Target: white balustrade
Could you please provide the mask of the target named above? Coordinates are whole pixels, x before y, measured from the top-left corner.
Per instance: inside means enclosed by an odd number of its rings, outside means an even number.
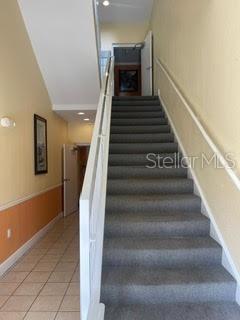
[[[107,63],[106,70],[102,85],[93,134],[86,171],[82,192],[80,198],[80,291],[80,296],[81,320],[103,320],[105,307],[100,301],[101,285],[102,263],[103,246],[105,215],[105,210],[107,179],[109,145],[112,99],[114,84],[114,58],[111,57]]]

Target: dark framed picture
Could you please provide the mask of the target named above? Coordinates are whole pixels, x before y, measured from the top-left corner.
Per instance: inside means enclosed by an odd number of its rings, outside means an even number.
[[[34,115],[34,148],[35,168],[35,174],[37,175],[42,174],[46,174],[48,171],[48,162],[47,141],[47,120],[35,114]]]

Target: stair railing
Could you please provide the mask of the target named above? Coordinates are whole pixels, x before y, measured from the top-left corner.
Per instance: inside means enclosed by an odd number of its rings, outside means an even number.
[[[102,266],[103,243],[104,233],[105,211],[107,180],[108,159],[109,149],[110,126],[114,76],[114,59],[112,56],[107,63],[105,75],[102,84],[93,134],[83,187],[80,199],[80,229],[80,296],[81,320],[103,320],[104,316],[105,306],[100,302]]]

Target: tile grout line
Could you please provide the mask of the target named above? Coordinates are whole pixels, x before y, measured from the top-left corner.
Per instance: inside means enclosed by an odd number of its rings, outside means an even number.
[[[77,260],[73,259],[68,261],[64,261],[63,257],[71,247],[71,251],[78,251],[78,246],[75,246],[75,238],[78,237],[78,232],[73,227],[73,233],[70,237],[69,232],[72,228],[74,224],[74,221],[68,223],[65,228],[64,221],[62,227],[64,230],[62,234],[59,232],[55,232],[60,235],[52,241],[50,239],[50,244],[45,248],[41,248],[41,242],[47,239],[49,235],[54,235],[55,233],[53,229],[43,238],[33,247],[18,261],[14,265],[6,274],[13,272],[22,272],[20,271],[14,271],[14,268],[19,264],[23,262],[26,257],[30,254],[32,250],[47,250],[42,254],[39,257],[30,269],[26,271],[26,275],[17,285],[13,292],[9,295],[7,300],[4,303],[1,308],[1,310],[11,297],[16,297],[22,295],[15,295],[16,292],[23,283],[28,283],[25,281],[29,275],[33,272],[43,272],[41,271],[33,271],[36,267],[49,253],[53,248],[56,245],[63,239],[67,239],[67,245],[65,249],[58,257],[56,264],[53,269],[49,271],[49,275],[44,282],[28,282],[31,284],[39,283],[44,284],[40,290],[37,295],[30,295],[27,297],[35,297],[35,298],[26,311],[17,311],[24,313],[23,319],[25,320],[33,305],[41,294],[47,284],[51,283],[49,280],[52,275],[56,270],[57,266],[61,263],[76,263],[76,265],[68,282],[57,282],[62,283],[67,284],[65,292],[61,300],[57,311],[52,311],[56,313],[53,319],[56,319],[62,305],[64,299],[67,295],[67,291],[68,291],[72,283],[73,277],[74,277],[79,265],[79,256]],[[56,231],[61,225],[60,222],[56,227]],[[15,283],[13,282],[4,282],[7,283]],[[69,271],[61,271],[64,272],[71,272]],[[42,311],[44,312],[48,312],[48,311]],[[37,311],[38,312],[43,312],[41,311]]]

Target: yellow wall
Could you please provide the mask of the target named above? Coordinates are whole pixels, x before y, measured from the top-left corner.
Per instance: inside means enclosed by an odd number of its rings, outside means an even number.
[[[69,122],[68,125],[68,136],[71,143],[75,143],[90,144],[91,142],[94,125],[95,124],[83,124],[76,121],[77,122]]]
[[[0,206],[12,201],[40,191],[58,184],[62,182],[61,157],[62,144],[66,141],[67,135],[67,127],[66,123],[52,112],[50,100],[38,67],[16,0],[0,1],[0,79],[0,117],[7,115],[12,117],[16,122],[16,128],[11,129],[7,129],[0,127]],[[34,176],[33,126],[33,114],[36,113],[48,120],[48,146],[49,174],[38,176]]]
[[[149,23],[147,22],[141,22],[143,23],[123,24],[105,23],[101,24],[101,42],[102,50],[112,50],[112,43],[135,43],[142,42],[144,39],[147,32]]]
[[[153,26],[155,46],[155,55],[162,60],[202,120],[222,150],[234,152],[237,154],[239,169],[240,167],[240,128],[239,124],[240,114],[239,100],[240,66],[240,21],[239,17],[240,7],[240,2],[236,0],[210,0],[197,1],[185,0],[181,1],[173,0],[156,0],[153,12]]]
[[[233,152],[237,161],[237,167],[240,168],[240,109],[239,105],[240,97],[239,85],[240,81],[240,21],[239,17],[240,7],[240,2],[236,0],[204,0],[200,1],[182,0],[156,0],[153,10],[152,21],[152,26],[154,37],[154,55],[161,60],[177,85],[187,99],[204,126],[210,135],[223,152]],[[198,164],[195,173],[212,213],[217,226],[240,274],[240,193],[227,174],[225,170],[216,170],[213,166],[203,169]],[[193,156],[203,153],[210,155],[211,150],[184,107],[182,102],[176,94],[167,78],[155,63],[155,89],[161,88],[161,94],[176,128],[187,154]]]

